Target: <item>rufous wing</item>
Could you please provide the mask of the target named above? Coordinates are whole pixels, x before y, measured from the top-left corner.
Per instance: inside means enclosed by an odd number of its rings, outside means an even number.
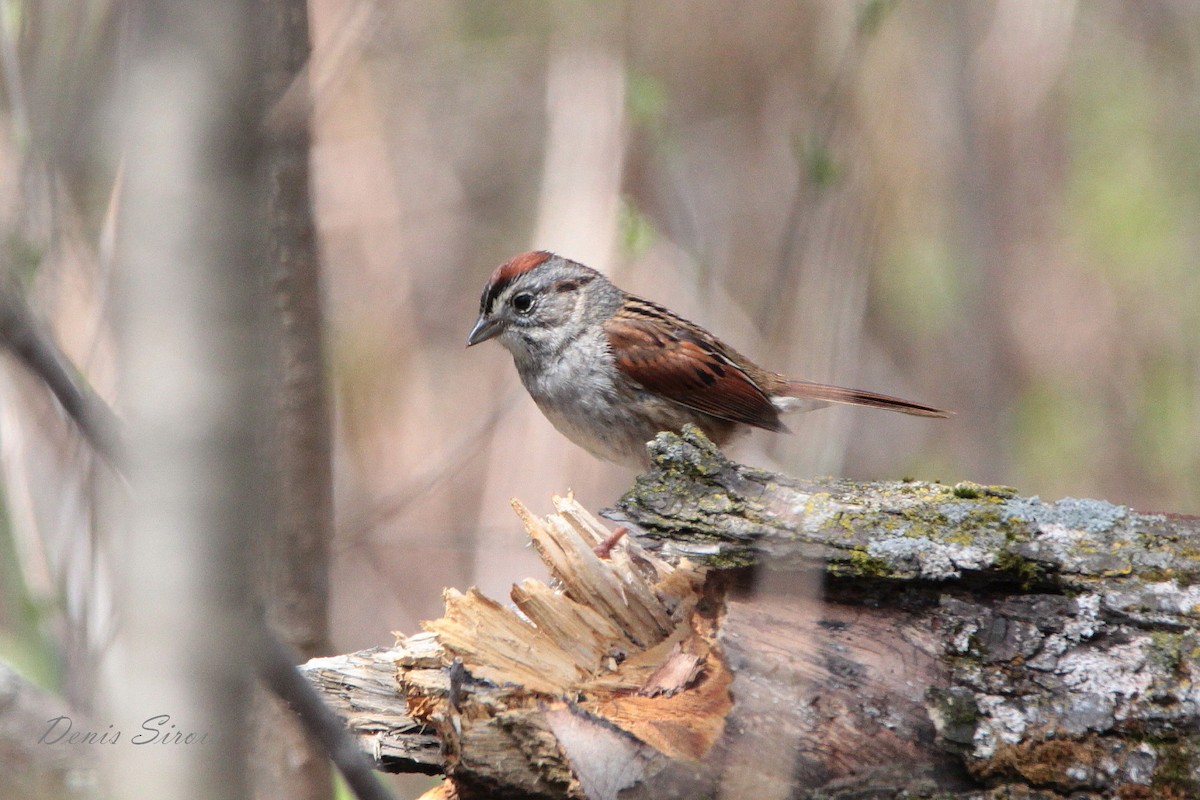
[[[604,324],[617,369],[647,390],[677,403],[719,418],[776,431],[786,430],[770,397],[741,368],[722,352],[721,346],[685,321],[652,303],[636,299]]]

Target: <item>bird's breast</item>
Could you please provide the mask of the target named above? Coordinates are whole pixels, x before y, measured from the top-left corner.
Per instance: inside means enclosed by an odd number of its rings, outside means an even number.
[[[544,415],[561,434],[599,458],[638,467],[645,465],[644,444],[647,438],[631,413],[635,397],[627,379],[618,373],[610,351],[604,343],[595,340],[579,342],[562,352],[558,357],[524,364],[518,359],[517,366],[523,384]]]

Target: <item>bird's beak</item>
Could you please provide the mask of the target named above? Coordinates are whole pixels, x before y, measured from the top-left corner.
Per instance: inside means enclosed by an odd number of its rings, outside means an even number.
[[[501,332],[502,324],[500,320],[496,317],[486,318],[481,314],[467,337],[467,347],[469,347],[495,337]]]

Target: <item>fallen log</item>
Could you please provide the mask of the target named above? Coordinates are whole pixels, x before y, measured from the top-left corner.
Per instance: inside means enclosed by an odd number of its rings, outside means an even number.
[[[340,712],[381,769],[444,773],[441,797],[627,798],[708,797],[1164,798],[1200,798],[1200,523],[1195,518],[1146,514],[1094,500],[1039,501],[1004,487],[793,479],[731,463],[694,429],[679,436],[663,434],[650,445],[654,465],[608,515],[631,531],[614,545],[610,531],[570,498],[555,500],[555,514],[541,519],[515,504],[555,583],[527,580],[512,589],[513,609],[471,591],[446,593],[447,615],[390,648],[309,662],[303,670]]]

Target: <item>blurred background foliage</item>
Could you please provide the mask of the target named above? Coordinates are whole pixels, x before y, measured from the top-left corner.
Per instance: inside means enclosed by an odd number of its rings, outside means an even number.
[[[774,369],[898,395],[956,410],[949,422],[834,408],[792,420],[795,436],[754,435],[733,452],[742,460],[791,473],[1005,483],[1041,497],[1092,496],[1149,510],[1198,513],[1200,501],[1200,6],[1190,0],[1022,0],[803,2],[697,0],[644,3],[311,0],[314,192],[327,289],[329,381],[336,408],[336,508],[333,639],[339,652],[381,643],[439,613],[442,587],[475,585],[503,597],[512,581],[540,572],[507,505],[514,495],[536,508],[570,487],[591,508],[611,504],[633,476],[579,452],[541,419],[500,347],[463,348],[492,267],[523,249],[550,248],[607,272],[624,288],[660,300]],[[115,397],[108,268],[121,164],[96,161],[95,141],[106,135],[106,88],[121,75],[121,40],[136,2],[0,1],[0,238],[5,266],[95,388]],[[96,462],[37,383],[7,359],[0,371],[0,433],[5,523],[0,529],[0,654],[49,684],[70,673],[72,641],[104,642],[103,519],[91,490]]]

